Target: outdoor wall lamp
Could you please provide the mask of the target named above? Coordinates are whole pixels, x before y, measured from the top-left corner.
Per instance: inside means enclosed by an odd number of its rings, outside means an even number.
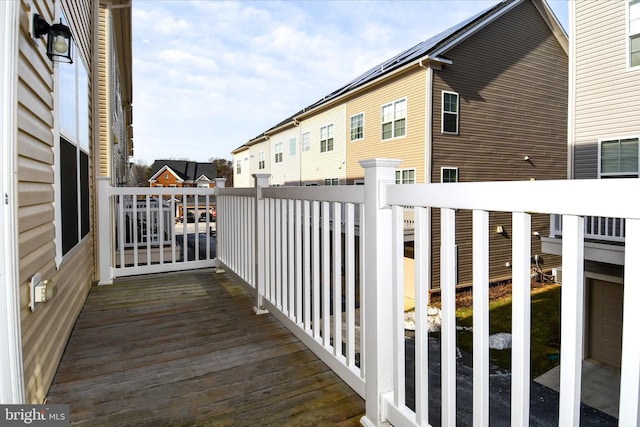
[[[43,35],[47,34],[47,55],[53,62],[73,63],[72,54],[71,32],[69,28],[61,22],[56,24],[51,25],[44,20],[38,13],[33,14],[33,37],[37,39]]]

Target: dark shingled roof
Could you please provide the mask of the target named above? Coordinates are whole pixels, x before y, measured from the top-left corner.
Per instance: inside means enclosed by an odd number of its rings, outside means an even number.
[[[151,175],[153,176],[166,165],[170,168],[182,179],[186,181],[196,181],[200,176],[205,175],[208,179],[212,180],[216,178],[217,170],[217,165],[213,163],[202,163],[180,160],[155,160],[152,166],[152,170]]]

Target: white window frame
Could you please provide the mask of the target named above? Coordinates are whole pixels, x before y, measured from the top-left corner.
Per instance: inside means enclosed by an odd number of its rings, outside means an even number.
[[[301,141],[301,151],[304,152],[310,151],[311,146],[310,137],[310,132],[306,132],[302,134]]]
[[[355,114],[350,117],[350,142],[362,140],[364,139],[365,115],[364,111],[359,113]],[[354,127],[354,119],[359,120],[359,126]],[[359,132],[356,130],[356,135],[354,138],[354,129],[358,129],[359,127]]]
[[[240,175],[242,172],[241,173],[242,168],[241,163],[243,162],[239,159],[237,160],[236,161],[236,174]]]
[[[339,178],[325,178],[324,181],[324,185],[327,186],[338,186],[339,184]]]
[[[266,168],[265,151],[260,151],[258,154],[258,168],[259,170],[263,170]]]
[[[450,183],[459,182],[459,172],[458,167],[452,167],[445,166],[441,167],[441,183]],[[444,178],[444,173],[445,171],[449,171],[451,170],[455,171],[456,176],[456,180],[454,181],[445,181]]]
[[[406,137],[408,133],[408,103],[407,96],[382,105],[381,108],[381,124],[380,133],[381,140],[387,141],[393,139]],[[400,135],[396,135],[396,122],[401,120],[404,120],[404,133]],[[391,123],[391,136],[385,138],[384,129],[384,125]],[[385,116],[385,108],[389,107],[391,108],[391,114]],[[404,108],[400,110],[400,114],[398,114],[398,110],[397,108],[399,104],[404,104]]]
[[[459,93],[450,91],[444,91],[443,89],[441,99],[441,133],[444,134],[458,135],[460,126],[459,121],[460,99]],[[456,119],[456,128],[455,132],[445,131],[444,125],[445,121],[445,114],[451,114],[455,115]],[[445,95],[456,95],[456,111],[454,112],[449,111],[445,111]]]
[[[320,128],[320,152],[324,153],[325,152],[330,152],[334,150],[334,124],[329,124]]]
[[[75,61],[71,64],[54,64],[55,97],[54,150],[54,173],[55,189],[54,202],[56,236],[55,241],[56,253],[55,257],[56,267],[60,267],[64,260],[74,252],[78,246],[91,236],[93,225],[91,217],[91,191],[90,172],[92,159],[91,154],[91,140],[89,119],[90,107],[90,96],[89,92],[90,72],[79,53],[77,47],[73,49]],[[76,155],[76,197],[78,206],[77,213],[77,241],[64,253],[63,209],[62,196],[63,189],[62,182],[63,171],[61,166],[63,137],[66,144],[75,149]],[[69,97],[69,93],[60,93],[63,82],[60,67],[73,67],[74,73],[73,85],[75,93],[64,101],[74,103],[75,116],[74,125],[75,129],[64,127],[62,96]],[[81,155],[87,155],[87,175],[89,190],[87,203],[88,216],[87,232],[83,235],[83,227],[82,168]],[[87,106],[86,115],[78,109],[81,95],[86,95]],[[84,69],[85,74],[81,77],[86,78],[87,87],[83,88],[79,85],[80,79],[80,72]],[[59,20],[66,22],[65,18],[60,14]],[[68,72],[71,68],[66,68],[62,71]]]
[[[639,158],[640,156],[640,135],[635,135],[631,136],[616,137],[600,138],[598,141],[598,147],[597,168],[598,178],[604,178],[627,177],[636,177],[640,176],[640,157],[637,162],[637,166],[635,174],[631,172],[602,172],[602,143],[604,142],[619,141],[631,139],[637,139],[639,146]]]
[[[626,29],[627,35],[626,39],[627,67],[630,70],[636,70],[640,69],[640,63],[637,65],[632,65],[631,56],[631,51],[632,37],[640,37],[640,0],[627,0],[626,5]],[[635,12],[639,15],[634,21],[634,25],[632,25],[631,18],[631,9],[632,5],[636,8]]]
[[[395,180],[396,184],[412,184],[416,183],[416,169],[414,168],[407,168],[405,169],[396,169],[396,176]],[[411,180],[407,179],[404,175],[409,172],[413,172],[413,177]]]
[[[283,161],[283,142],[279,142],[275,144],[274,151],[274,163],[282,163]]]

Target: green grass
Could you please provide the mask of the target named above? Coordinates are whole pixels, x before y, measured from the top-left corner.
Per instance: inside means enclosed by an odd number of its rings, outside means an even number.
[[[531,380],[559,364],[559,360],[552,356],[559,354],[560,342],[560,285],[552,285],[532,290],[531,301],[532,305],[531,320]],[[490,302],[490,333],[511,332],[511,323],[512,311],[511,296],[504,296]],[[490,362],[506,369],[510,369],[511,363],[511,349],[495,350],[491,349],[490,354]],[[457,322],[458,326],[471,327],[473,323],[473,312],[472,307],[464,307],[456,310]],[[473,336],[471,331],[460,330],[457,335],[458,347],[468,352],[473,351]]]

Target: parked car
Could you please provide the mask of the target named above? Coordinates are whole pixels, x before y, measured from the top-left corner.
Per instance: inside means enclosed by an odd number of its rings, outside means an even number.
[[[214,222],[216,219],[216,210],[214,208],[211,213],[203,212],[202,212],[199,218],[199,221],[202,222],[206,222],[207,220],[207,215],[208,213],[210,223],[211,222]]]
[[[186,216],[186,222],[190,223],[194,223],[195,221],[195,214],[191,211],[187,211],[185,217],[181,218],[181,219],[183,222]]]

